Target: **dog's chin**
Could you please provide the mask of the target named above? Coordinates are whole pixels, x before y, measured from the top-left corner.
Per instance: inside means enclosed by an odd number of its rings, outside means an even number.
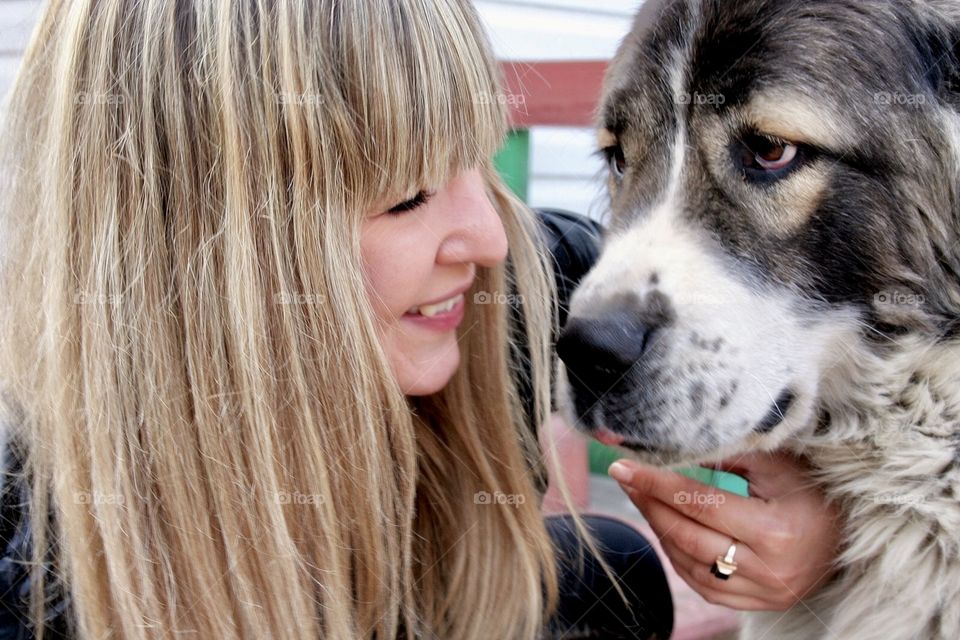
[[[608,445],[628,458],[656,466],[671,466],[691,464],[711,464],[753,451],[772,451],[782,447],[784,443],[812,424],[814,396],[793,391],[781,393],[768,413],[760,419],[748,423],[754,426],[746,432],[727,431],[712,447],[699,447],[694,443],[673,442],[660,440],[654,441],[629,433],[614,433],[602,426],[577,425],[580,430]]]
[[[627,458],[646,464],[657,466],[670,466],[683,463],[693,462],[694,453],[677,449],[667,449],[658,446],[654,447],[628,440],[613,447]]]
[[[645,464],[662,467],[684,465],[707,465],[748,453],[752,451],[773,451],[785,440],[772,434],[761,436],[751,434],[747,437],[720,444],[720,446],[708,449],[686,448],[673,448],[650,444],[628,438],[618,445],[611,446],[626,458],[632,459]]]
[[[650,465],[664,467],[682,465],[692,465],[713,463],[745,452],[754,449],[757,445],[752,445],[745,442],[736,442],[717,448],[706,450],[700,450],[685,448],[669,448],[659,444],[655,445],[642,442],[629,438],[617,445],[608,445],[626,458]]]

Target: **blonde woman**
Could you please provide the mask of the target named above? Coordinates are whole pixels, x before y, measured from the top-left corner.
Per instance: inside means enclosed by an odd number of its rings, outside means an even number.
[[[549,263],[535,218],[506,192],[489,165],[505,131],[494,64],[470,3],[465,0],[100,0],[51,0],[36,30],[6,112],[2,142],[0,371],[6,479],[3,485],[0,633],[53,637],[146,639],[175,637],[264,639],[424,637],[456,640],[533,638],[550,629],[668,636],[673,612],[661,568],[644,540],[617,523],[599,518],[587,523],[603,542],[618,585],[609,583],[592,559],[580,573],[556,562],[581,546],[569,518],[544,522],[537,505],[544,478],[534,434],[549,412],[549,359],[554,295]],[[618,590],[629,597],[615,606],[609,596]]]
[[[4,485],[33,528],[8,527],[5,543],[33,548],[32,563],[13,600],[31,596],[30,616],[51,634],[90,638],[368,638],[536,638],[557,602],[554,548],[538,507],[539,458],[509,358],[525,353],[534,423],[542,423],[549,408],[547,366],[553,301],[548,265],[532,216],[507,194],[489,166],[505,128],[492,59],[470,4],[464,0],[248,0],[52,0],[36,28],[9,104],[4,140],[2,374],[8,468],[18,481]],[[507,293],[523,301],[511,326],[505,304],[473,304],[479,293],[499,298]],[[6,524],[21,522],[14,508]]]

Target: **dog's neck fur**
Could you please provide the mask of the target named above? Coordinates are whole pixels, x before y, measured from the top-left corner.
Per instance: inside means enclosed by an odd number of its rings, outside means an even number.
[[[959,437],[958,424],[960,417],[960,341],[941,341],[915,334],[904,334],[879,347],[861,342],[847,348],[844,356],[827,370],[822,380],[819,394],[822,417],[830,424],[820,424],[814,433],[804,439],[810,443],[825,444],[832,442],[859,442],[869,435],[873,441],[877,433],[883,433],[893,440],[875,444],[895,446],[901,437],[923,434],[933,437]],[[866,424],[871,425],[869,430],[861,428]]]
[[[960,509],[956,508],[960,487],[960,341],[944,342],[910,334],[882,348],[884,352],[860,342],[823,377],[820,395],[820,424],[794,439],[793,445],[808,457],[828,497],[846,514],[844,545],[837,560],[839,573],[815,596],[786,614],[757,614],[746,618],[744,638],[760,638],[773,626],[784,640],[809,640],[812,629],[822,629],[822,637],[880,640],[920,637],[935,639],[953,638],[960,627],[960,583],[942,584],[960,558]],[[925,590],[936,582],[936,598]],[[921,635],[915,635],[918,623],[924,625]],[[863,620],[871,620],[870,628],[864,628]]]
[[[824,377],[820,391],[820,421],[816,428],[798,438],[798,444],[809,452],[832,497],[848,500],[869,500],[875,506],[902,515],[913,509],[936,509],[936,501],[947,500],[955,504],[960,476],[960,341],[940,342],[909,333],[883,348],[883,354],[863,342],[852,348]],[[951,524],[954,534],[941,540],[956,550],[960,540],[959,520]],[[882,474],[864,473],[882,467]]]

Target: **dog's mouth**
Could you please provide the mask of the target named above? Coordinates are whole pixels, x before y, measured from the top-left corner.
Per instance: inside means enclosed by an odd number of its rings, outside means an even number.
[[[613,431],[605,427],[601,426],[596,428],[590,433],[591,437],[608,446],[615,447],[621,447],[635,452],[642,453],[654,454],[663,452],[663,447],[641,442],[636,439]]]
[[[627,437],[621,434],[616,433],[605,427],[602,426],[595,428],[591,435],[593,438],[606,445],[611,446],[619,446],[624,444],[627,439]]]
[[[602,425],[594,427],[587,432],[591,437],[608,446],[622,448],[636,453],[654,455],[669,455],[682,453],[677,449],[668,449],[661,443],[646,442],[632,434],[619,432]],[[749,433],[755,436],[764,436],[771,433],[787,419],[798,398],[797,394],[793,389],[785,388],[772,403],[767,413]]]
[[[784,389],[772,405],[766,416],[763,419],[754,429],[754,433],[763,435],[771,432],[784,421],[796,399],[796,393],[790,389]]]

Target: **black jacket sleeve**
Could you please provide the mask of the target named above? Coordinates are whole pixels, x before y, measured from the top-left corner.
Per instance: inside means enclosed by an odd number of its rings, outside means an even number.
[[[537,211],[542,240],[552,259],[554,276],[556,281],[558,302],[558,326],[554,328],[552,343],[555,344],[559,334],[567,319],[571,295],[584,276],[591,270],[599,255],[603,228],[599,223],[582,215],[554,209],[542,209]],[[511,310],[514,328],[513,339],[515,346],[512,354],[520,393],[528,423],[536,436],[536,424],[528,346],[524,337],[523,317],[517,305]],[[554,371],[550,370],[552,388]]]
[[[547,246],[552,256],[558,295],[559,315],[559,328],[565,325],[569,309],[569,302],[573,291],[586,274],[592,269],[599,255],[603,228],[599,223],[585,216],[559,210],[542,209],[537,211]]]

